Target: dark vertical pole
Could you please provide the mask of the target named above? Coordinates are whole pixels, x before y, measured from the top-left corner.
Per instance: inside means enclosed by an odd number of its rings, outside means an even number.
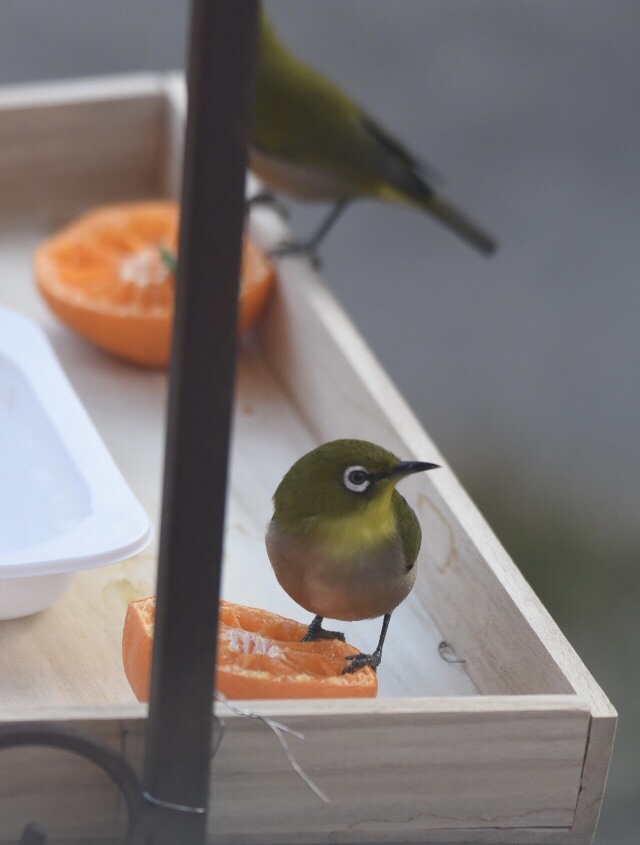
[[[240,270],[248,128],[257,32],[258,0],[193,0],[188,85],[188,108],[175,321],[170,383],[151,695],[146,743],[145,791],[151,810],[152,845],[204,843],[207,813],[217,622],[230,428],[236,359],[238,284]]]

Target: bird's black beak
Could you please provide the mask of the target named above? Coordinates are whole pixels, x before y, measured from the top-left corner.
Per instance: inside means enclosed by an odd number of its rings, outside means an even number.
[[[414,461],[400,461],[388,472],[383,475],[387,478],[392,478],[396,477],[400,478],[408,475],[433,469],[440,468],[440,465],[433,463]]]

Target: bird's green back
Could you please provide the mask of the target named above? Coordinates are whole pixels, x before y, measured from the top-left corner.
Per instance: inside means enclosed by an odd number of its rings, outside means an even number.
[[[344,180],[346,194],[366,194],[396,201],[408,201],[418,164],[406,150],[325,76],[297,58],[276,35],[264,11],[262,11],[257,82],[257,101],[252,143],[263,154],[286,158],[289,162],[326,171]]]

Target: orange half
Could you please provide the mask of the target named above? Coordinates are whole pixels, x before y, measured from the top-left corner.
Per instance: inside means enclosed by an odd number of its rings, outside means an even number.
[[[248,607],[222,600],[220,605],[217,662],[216,689],[230,699],[331,698],[342,697],[376,697],[378,685],[377,673],[369,666],[352,673],[342,675],[347,655],[359,653],[354,646],[335,640],[320,640],[308,643],[300,642],[307,631],[307,626],[265,610]],[[128,607],[123,632],[123,662],[126,676],[138,700],[147,701],[149,697],[156,599],[151,597],[131,602]]]
[[[52,310],[63,322],[100,347],[134,363],[154,367],[165,367],[169,362],[174,310],[175,276],[161,255],[164,249],[176,256],[179,221],[179,205],[173,200],[159,200],[101,207],[89,212],[43,243],[35,252],[34,267],[38,288]],[[249,236],[244,236],[239,309],[239,333],[244,333],[254,325],[265,305],[274,284],[275,271],[265,254]],[[216,318],[212,314],[211,325],[215,330]]]

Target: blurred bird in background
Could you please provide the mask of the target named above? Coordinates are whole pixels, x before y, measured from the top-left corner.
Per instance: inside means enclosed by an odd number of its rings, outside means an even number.
[[[296,57],[276,35],[263,8],[261,13],[256,105],[250,153],[251,170],[271,189],[304,200],[332,202],[332,209],[313,235],[305,242],[281,244],[276,253],[306,253],[315,258],[317,248],[348,203],[359,197],[368,197],[412,206],[431,215],[482,253],[488,255],[496,250],[496,242],[492,237],[442,197],[434,187],[432,174],[404,146],[326,77]],[[269,193],[259,193],[250,203],[269,201]]]

